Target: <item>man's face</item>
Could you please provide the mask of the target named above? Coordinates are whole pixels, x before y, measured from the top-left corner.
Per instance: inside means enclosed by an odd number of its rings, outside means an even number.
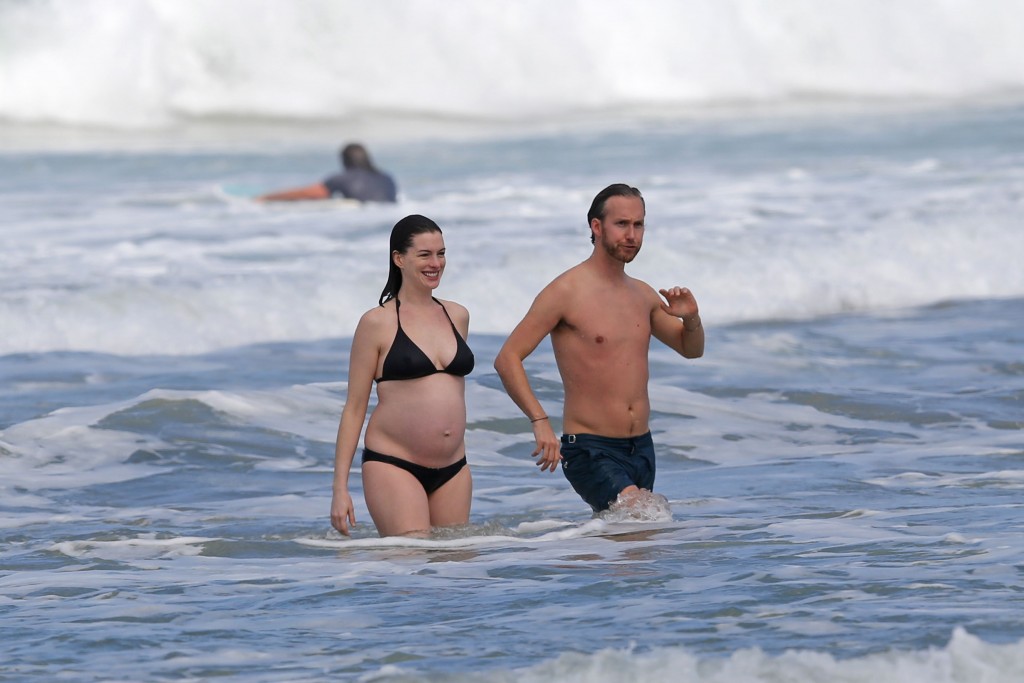
[[[599,243],[609,256],[624,263],[630,263],[639,252],[643,241],[645,214],[644,203],[640,198],[629,196],[614,196],[605,201],[604,219],[594,219],[592,226],[596,233]]]

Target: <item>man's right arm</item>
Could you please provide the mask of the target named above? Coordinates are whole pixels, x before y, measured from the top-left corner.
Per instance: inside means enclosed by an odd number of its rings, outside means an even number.
[[[560,321],[561,315],[558,305],[559,298],[550,284],[537,298],[523,319],[512,332],[495,358],[494,366],[509,396],[530,420],[537,446],[532,455],[540,455],[537,465],[543,470],[555,470],[560,459],[559,443],[545,411],[530,386],[523,362]]]
[[[326,199],[330,197],[330,193],[327,187],[322,183],[317,183],[308,186],[264,194],[256,197],[256,201],[282,201],[315,200]]]

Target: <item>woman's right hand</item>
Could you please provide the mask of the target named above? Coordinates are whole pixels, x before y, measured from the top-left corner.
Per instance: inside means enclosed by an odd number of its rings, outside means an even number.
[[[331,522],[333,527],[338,531],[346,536],[350,535],[349,529],[350,525],[354,526],[356,522],[352,500],[347,490],[343,490],[335,493],[332,499],[331,510]]]

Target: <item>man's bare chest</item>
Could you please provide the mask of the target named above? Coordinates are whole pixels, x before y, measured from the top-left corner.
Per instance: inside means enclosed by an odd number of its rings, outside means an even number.
[[[635,297],[598,298],[582,301],[568,310],[554,336],[562,336],[576,344],[602,346],[608,349],[626,346],[647,344],[651,334],[650,313],[643,300]]]

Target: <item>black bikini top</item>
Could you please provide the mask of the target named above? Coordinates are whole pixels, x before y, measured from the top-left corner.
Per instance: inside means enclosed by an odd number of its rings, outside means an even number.
[[[436,298],[432,299],[441,306],[449,320],[457,343],[455,356],[444,368],[438,369],[426,355],[407,335],[402,328],[399,311],[400,302],[395,298],[396,314],[398,318],[398,327],[395,337],[384,361],[381,376],[374,381],[380,382],[391,380],[405,380],[416,379],[438,373],[444,373],[460,377],[468,375],[474,368],[474,354],[459,333],[443,305]]]

